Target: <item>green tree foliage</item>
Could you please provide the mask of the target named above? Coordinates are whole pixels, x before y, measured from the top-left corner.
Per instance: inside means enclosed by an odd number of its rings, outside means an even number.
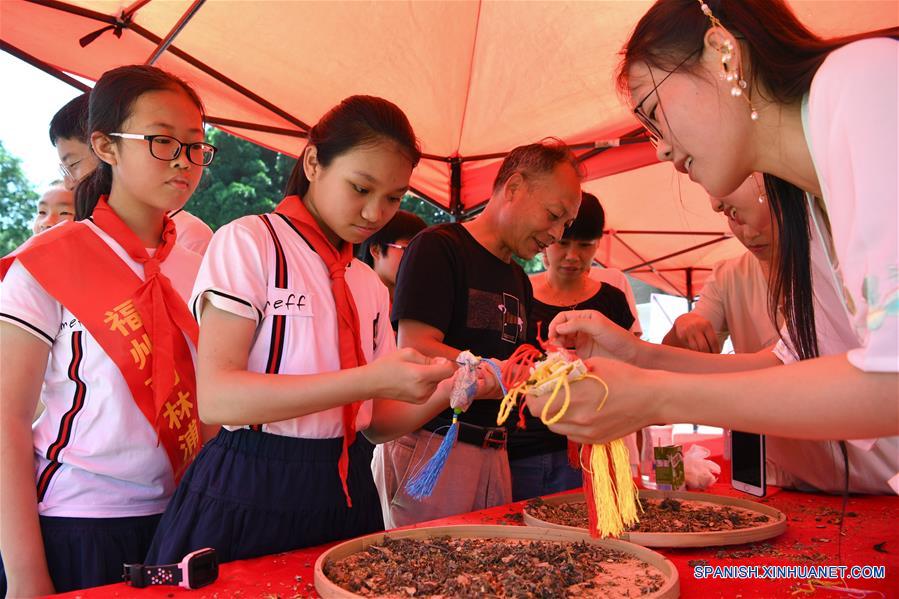
[[[444,223],[451,222],[452,218],[448,212],[425,200],[412,193],[407,193],[401,202],[400,209],[406,211],[413,213],[423,219],[429,226]]]
[[[213,230],[244,215],[271,212],[283,196],[284,186],[295,163],[294,159],[246,141],[220,130],[212,128],[208,132],[207,138],[218,150],[213,164],[206,169],[200,185],[184,208],[208,224]]]
[[[8,152],[0,141],[0,255],[5,255],[15,249],[31,235],[31,224],[34,217],[38,195],[22,171],[20,160]]]
[[[529,260],[524,260],[515,256],[514,260],[520,264],[527,274],[533,274],[541,272],[546,269],[542,260],[542,254],[538,253],[535,257]]]

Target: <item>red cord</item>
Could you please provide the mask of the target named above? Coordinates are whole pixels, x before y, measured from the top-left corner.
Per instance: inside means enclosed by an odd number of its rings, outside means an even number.
[[[529,344],[521,344],[513,353],[506,362],[502,370],[502,381],[506,389],[511,389],[526,381],[530,375],[530,368],[543,355],[538,349]]]

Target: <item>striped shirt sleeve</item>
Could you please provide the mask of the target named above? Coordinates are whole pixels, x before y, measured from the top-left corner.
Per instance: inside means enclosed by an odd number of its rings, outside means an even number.
[[[23,329],[34,335],[52,347],[62,319],[62,307],[17,260],[11,266],[0,288],[0,319]]]

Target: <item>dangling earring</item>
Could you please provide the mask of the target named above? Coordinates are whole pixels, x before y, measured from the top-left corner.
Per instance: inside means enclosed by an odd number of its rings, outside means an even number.
[[[759,115],[752,105],[751,101],[748,96],[744,96],[744,90],[748,89],[748,83],[742,78],[739,66],[735,69],[730,68],[733,58],[734,50],[733,43],[729,40],[725,40],[721,52],[722,70],[721,75],[723,79],[733,84],[731,88],[731,95],[736,98],[743,96],[745,97],[750,107],[750,119],[757,122]]]
[[[756,186],[758,193],[758,203],[763,204],[766,198],[766,193],[762,187],[759,183],[757,178],[756,178],[755,174],[749,176],[749,178],[753,180]]]

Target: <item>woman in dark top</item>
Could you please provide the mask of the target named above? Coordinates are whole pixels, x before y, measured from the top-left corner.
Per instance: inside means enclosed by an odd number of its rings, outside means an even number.
[[[537,324],[542,340],[548,337],[548,325],[558,313],[575,309],[596,309],[624,329],[629,329],[635,320],[623,290],[590,278],[589,274],[595,252],[604,227],[604,211],[595,195],[584,192],[577,217],[565,230],[562,239],[544,250],[543,257],[547,270],[531,278],[534,296],[529,320]],[[538,418],[526,411],[526,427],[513,432],[509,440],[509,452],[514,501],[578,487],[582,483],[580,471],[573,468],[568,463],[566,438],[551,432]]]

